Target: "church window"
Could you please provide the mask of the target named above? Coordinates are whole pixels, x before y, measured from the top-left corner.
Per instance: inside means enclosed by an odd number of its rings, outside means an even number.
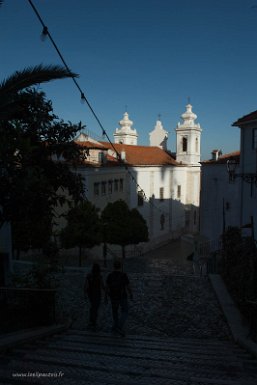
[[[188,141],[186,137],[183,137],[182,140],[182,150],[183,152],[187,152],[187,149]]]
[[[177,188],[177,198],[180,199],[181,197],[181,185],[178,185]]]
[[[124,182],[122,178],[119,180],[119,188],[120,192],[123,192],[124,185],[123,181]]]
[[[101,185],[101,191],[102,195],[105,195],[106,193],[106,182],[102,182]]]
[[[99,183],[94,183],[94,195],[99,196]]]
[[[108,182],[108,193],[111,194],[113,190],[113,182],[114,181],[110,180]]]
[[[161,187],[160,190],[160,201],[163,201],[164,199],[164,187]]]
[[[116,179],[114,181],[114,192],[118,192],[119,188],[119,181],[120,180]]]
[[[137,194],[138,202],[138,206],[143,206],[144,202],[144,197],[143,192],[141,189],[140,192],[139,190]]]

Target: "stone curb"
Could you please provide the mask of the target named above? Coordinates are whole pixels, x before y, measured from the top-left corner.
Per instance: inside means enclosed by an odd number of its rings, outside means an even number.
[[[243,318],[236,305],[229,293],[222,278],[219,274],[209,274],[210,281],[215,292],[224,314],[226,318],[231,331],[233,337],[236,343],[247,350],[257,358],[257,344],[252,341],[249,337],[250,333],[248,325],[243,325]]]
[[[70,327],[70,320],[66,324],[62,324],[54,325],[46,327],[42,327],[31,329],[26,329],[12,333],[6,335],[0,336],[0,351],[3,351],[7,349],[16,347],[18,345],[33,341],[37,339],[47,337],[53,334],[60,333],[66,330]]]

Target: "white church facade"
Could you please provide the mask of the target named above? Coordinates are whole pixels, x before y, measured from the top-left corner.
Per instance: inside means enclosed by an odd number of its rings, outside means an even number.
[[[79,145],[84,148],[88,155],[84,164],[80,165],[78,171],[84,177],[85,189],[87,197],[93,204],[101,210],[109,203],[121,199],[125,200],[130,208],[137,208],[147,222],[149,233],[149,242],[143,246],[145,250],[152,248],[162,243],[186,233],[197,233],[199,229],[199,214],[200,174],[201,170],[200,159],[201,127],[195,121],[197,117],[192,111],[192,106],[188,103],[185,113],[181,115],[182,120],[175,129],[177,141],[176,146],[176,156],[167,150],[168,132],[162,127],[162,122],[158,119],[153,130],[149,135],[150,139],[150,146],[141,146],[137,144],[138,133],[133,127],[133,123],[126,112],[119,123],[120,127],[114,132],[114,143],[93,140],[88,136],[82,133],[76,140]]]

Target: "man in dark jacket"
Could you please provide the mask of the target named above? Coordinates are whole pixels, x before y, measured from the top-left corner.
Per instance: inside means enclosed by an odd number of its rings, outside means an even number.
[[[130,295],[130,299],[133,299],[129,280],[127,274],[121,271],[122,266],[120,260],[115,260],[113,266],[113,271],[107,276],[106,285],[106,301],[107,299],[107,294],[110,298],[112,307],[113,323],[112,332],[117,332],[123,336],[125,336],[124,327],[128,314],[128,294]],[[119,315],[119,309],[120,311],[120,318]]]

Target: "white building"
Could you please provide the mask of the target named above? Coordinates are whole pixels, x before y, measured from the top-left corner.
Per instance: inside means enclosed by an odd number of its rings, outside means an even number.
[[[217,248],[217,243],[225,229],[236,226],[242,229],[243,236],[253,236],[257,241],[257,191],[256,193],[257,182],[257,110],[237,120],[233,125],[241,128],[240,143],[240,150],[233,153],[223,155],[217,150],[212,150],[213,160],[201,162],[202,166],[201,187],[200,222],[200,233],[210,241],[212,249]]]
[[[202,166],[201,171],[201,187],[200,210],[200,233],[206,240],[210,241],[211,249],[215,250],[219,249],[220,239],[224,229],[240,225],[239,217],[240,209],[240,180],[238,179],[230,178],[227,169],[227,162],[232,161],[239,165],[240,155],[239,151],[218,156],[220,151],[214,149],[212,153],[213,157],[211,160],[201,162]]]
[[[137,146],[137,132],[132,127],[133,122],[130,120],[127,111],[120,123],[120,129],[116,129],[114,136],[114,143],[95,141],[83,134],[76,140],[89,154],[84,164],[80,166],[78,171],[84,176],[86,193],[89,200],[102,210],[108,202],[113,202],[118,199],[122,199],[126,201],[130,208],[137,208],[147,221],[150,241],[147,246],[151,248],[158,244],[186,233],[196,233],[199,229],[199,207],[200,173],[201,169],[200,160],[200,146],[201,130],[200,125],[195,123],[196,116],[192,111],[192,105],[187,105],[187,111],[181,116],[183,122],[176,127],[178,159],[172,156],[170,152],[166,151],[167,132],[163,129],[161,121],[158,120],[154,129],[150,134],[150,146]],[[187,145],[181,146],[185,137]]]
[[[240,142],[240,166],[234,169],[235,178],[241,180],[240,203],[239,201],[240,213],[240,226],[252,225],[252,234],[257,241],[257,167],[257,111],[255,111],[237,120],[233,125],[241,129]],[[251,231],[246,230],[244,231],[249,233],[246,235],[250,235]]]

